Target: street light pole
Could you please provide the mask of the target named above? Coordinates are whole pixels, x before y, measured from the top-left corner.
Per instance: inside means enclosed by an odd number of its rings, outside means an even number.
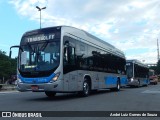
[[[35,7],[39,10],[37,11],[40,11],[40,30],[41,28],[41,10],[46,9],[46,7],[41,8],[37,6]]]

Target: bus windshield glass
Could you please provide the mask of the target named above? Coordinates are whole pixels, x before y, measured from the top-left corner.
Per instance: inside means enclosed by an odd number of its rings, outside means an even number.
[[[26,42],[22,42],[21,45],[22,50],[20,50],[19,55],[19,63],[18,65],[20,72],[40,72],[40,74],[44,72],[42,71],[49,71],[54,70],[59,66],[60,60],[60,39],[55,39],[53,34],[52,36],[47,35],[43,37],[42,38],[42,34],[40,38],[34,36],[33,38],[33,36],[29,38],[30,37],[25,37],[21,40]]]
[[[129,79],[133,77],[133,65],[131,63],[127,63],[126,66],[127,71],[127,75]]]

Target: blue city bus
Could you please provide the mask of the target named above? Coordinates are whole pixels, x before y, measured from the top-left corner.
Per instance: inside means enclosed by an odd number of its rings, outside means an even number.
[[[121,87],[126,86],[127,82],[126,69],[125,70],[126,61],[124,53],[110,44],[90,34],[83,30],[68,26],[57,26],[53,27],[45,28],[26,32],[21,39],[20,45],[10,47],[10,56],[11,54],[11,49],[15,47],[19,48],[18,58],[17,79],[18,77],[17,87],[19,91],[25,91],[44,92],[49,97],[54,97],[58,93],[75,92],[80,94],[84,96],[88,96],[92,90],[108,89],[115,90],[119,91]]]
[[[126,67],[128,82],[128,86],[140,87],[141,86],[148,86],[149,82],[149,70],[148,66],[135,59],[131,60],[127,60]]]

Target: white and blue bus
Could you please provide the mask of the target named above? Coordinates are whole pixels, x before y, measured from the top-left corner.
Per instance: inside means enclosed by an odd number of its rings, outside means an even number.
[[[18,65],[17,74],[18,80],[17,87],[19,91],[32,91],[37,92],[41,91],[45,93],[48,97],[52,97],[56,95],[56,93],[75,92],[79,93],[84,96],[88,96],[91,90],[110,89],[119,91],[121,87],[126,85],[127,83],[126,68],[125,70],[126,61],[124,53],[118,49],[106,42],[82,30],[73,27],[65,26],[55,26],[57,27],[52,27],[35,30],[27,32],[23,35],[19,46],[12,46],[10,49],[10,56],[11,54],[11,48],[17,47],[19,48],[18,61]]]
[[[149,83],[149,70],[148,66],[144,64],[137,60],[133,59],[134,60],[127,60],[126,67],[127,74],[128,80],[128,86],[136,86],[134,87],[147,86]]]

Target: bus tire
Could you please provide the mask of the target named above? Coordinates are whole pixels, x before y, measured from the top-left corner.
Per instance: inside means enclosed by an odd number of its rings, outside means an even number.
[[[121,88],[120,83],[120,81],[118,79],[117,84],[115,90],[118,91],[120,91],[120,86]]]
[[[140,86],[140,80],[138,80],[138,83],[137,88],[141,87]]]
[[[114,91],[120,91],[120,86],[121,88],[120,83],[120,81],[118,79],[117,84],[115,88],[112,88],[109,90]]]
[[[0,85],[0,91],[2,89],[2,85]]]
[[[86,97],[90,94],[90,85],[87,79],[85,79],[83,83],[83,91],[81,92],[80,93],[81,96]]]
[[[45,94],[50,98],[51,98],[55,97],[56,93],[57,92],[49,91],[45,91]]]

